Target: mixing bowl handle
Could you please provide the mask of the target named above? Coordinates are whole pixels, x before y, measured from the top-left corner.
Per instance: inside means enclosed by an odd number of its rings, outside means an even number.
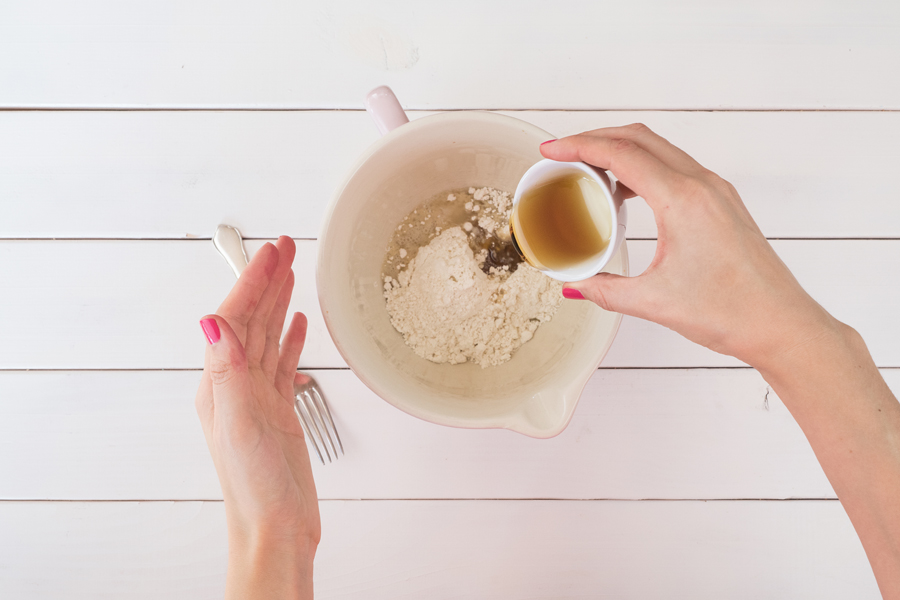
[[[400,126],[409,122],[408,118],[392,90],[387,86],[381,86],[371,91],[366,97],[365,102],[366,109],[373,119],[381,134],[383,135]]]

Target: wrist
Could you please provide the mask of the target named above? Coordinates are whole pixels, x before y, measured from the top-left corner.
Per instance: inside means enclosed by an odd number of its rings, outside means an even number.
[[[833,352],[846,346],[852,329],[836,319],[809,297],[809,302],[794,306],[780,311],[776,310],[766,311],[747,332],[747,343],[740,354],[734,355],[764,374],[775,374],[793,367],[796,363],[805,364],[815,355],[825,351]]]
[[[236,527],[229,524],[229,551],[227,585],[227,598],[277,597],[282,598],[312,598],[313,564],[317,543],[312,537],[265,525]]]
[[[787,336],[781,345],[774,345],[766,352],[760,353],[753,361],[748,363],[759,371],[765,380],[775,387],[802,379],[802,375],[829,365],[846,365],[862,352],[868,355],[864,342],[854,329],[825,313],[829,317],[814,327],[807,327]]]

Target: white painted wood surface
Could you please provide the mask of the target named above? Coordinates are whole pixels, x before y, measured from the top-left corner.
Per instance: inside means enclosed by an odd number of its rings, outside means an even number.
[[[685,370],[600,369],[589,383],[569,428],[553,440],[536,440],[505,431],[477,431],[442,428],[403,414],[375,396],[347,369],[313,373],[330,402],[348,454],[332,466],[313,465],[321,499],[383,498],[469,498],[646,499],[835,498],[804,436],[784,406],[756,372],[750,369]],[[200,372],[98,372],[0,372],[0,441],[0,498],[32,499],[177,500],[222,498],[192,404]],[[900,391],[900,369],[883,372],[894,391]]]
[[[25,112],[0,112],[0,199],[0,238],[166,238],[209,237],[221,221],[233,224],[247,237],[272,238],[285,234],[298,238],[316,238],[325,204],[360,154],[379,136],[367,114],[359,111],[245,112],[112,111],[90,112]],[[894,175],[900,160],[900,112],[636,112],[526,111],[506,113],[537,125],[556,136],[641,121],[660,133],[737,186],[764,233],[770,237],[900,237],[900,185]],[[642,201],[629,202],[629,238],[655,238],[656,230],[652,215]],[[415,112],[413,119],[432,113]]]
[[[233,285],[233,275],[210,241],[16,241],[0,241],[0,331],[7,343],[0,345],[0,369],[202,368],[203,339],[197,320],[214,311]],[[801,282],[824,307],[862,332],[879,367],[900,367],[900,324],[895,315],[900,290],[900,264],[900,240],[776,240],[773,245]],[[738,366],[742,363],[689,342],[670,330],[648,322],[626,317],[603,367],[687,367]],[[315,241],[300,241],[294,265],[297,280],[291,310],[303,310],[311,318],[306,351],[301,359],[301,367],[346,367],[328,335],[319,307],[314,284]],[[628,242],[632,273],[641,273],[652,259],[656,241]],[[52,334],[53,344],[35,343],[35,323]],[[262,245],[261,241],[247,243],[251,252]]]
[[[695,597],[741,599],[769,598],[863,600],[879,598],[872,572],[848,519],[837,501],[750,502],[410,501],[322,501],[323,540],[316,557],[315,580],[317,598],[365,598],[369,600],[404,598],[615,598],[648,600]],[[223,504],[219,502],[89,503],[37,503],[0,502],[0,588],[31,600],[58,598],[159,598],[200,600],[222,598],[226,557]]]
[[[831,108],[899,109],[900,101],[900,52],[896,42],[900,23],[900,5],[882,0],[825,3],[818,0],[727,2],[716,0],[549,3],[534,0],[513,3],[459,0],[451,5],[414,6],[399,0],[336,2],[265,0],[162,0],[143,2],[35,0],[4,3],[0,9],[0,107],[222,107],[362,108],[360,92],[386,83],[395,87],[407,107],[430,109],[488,108],[813,109]]]
[[[448,430],[415,420],[378,400],[346,368],[323,328],[313,282],[315,243],[325,205],[344,173],[378,134],[361,109],[363,95],[375,85],[390,84],[416,119],[435,109],[503,109],[556,135],[636,121],[645,122],[737,186],[766,235],[781,255],[821,304],[862,332],[893,390],[900,388],[897,300],[900,295],[900,187],[895,176],[900,147],[900,5],[895,2],[716,2],[712,0],[544,3],[405,3],[166,0],[147,2],[16,0],[0,4],[0,110],[0,129],[0,598],[221,598],[226,548],[221,495],[192,409],[203,343],[196,320],[216,307],[234,280],[207,239],[218,223],[227,220],[255,239],[289,233],[300,241],[294,307],[309,313],[312,328],[303,367],[313,369],[334,406],[349,452],[339,463],[316,471],[325,533],[315,569],[318,598],[877,598],[877,589],[859,542],[795,422],[758,374],[656,326],[626,317],[605,366],[591,379],[571,426],[553,441],[530,440],[508,432]],[[629,237],[633,272],[649,264],[657,231],[645,204],[632,200]]]

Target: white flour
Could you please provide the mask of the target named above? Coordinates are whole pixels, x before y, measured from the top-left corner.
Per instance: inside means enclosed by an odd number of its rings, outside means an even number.
[[[393,325],[403,335],[406,342],[417,354],[433,362],[457,364],[470,360],[484,367],[498,365],[509,360],[516,349],[531,339],[540,323],[549,321],[561,303],[562,284],[523,263],[512,274],[504,270],[492,269],[489,276],[479,268],[485,257],[475,255],[462,228],[457,226],[443,231],[419,250],[396,279],[386,275],[384,284],[387,307]]]

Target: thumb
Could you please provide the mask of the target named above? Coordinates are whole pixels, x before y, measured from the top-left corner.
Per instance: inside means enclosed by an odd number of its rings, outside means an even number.
[[[564,297],[570,299],[586,299],[593,302],[605,310],[635,316],[641,305],[642,287],[640,277],[629,277],[608,273],[600,273],[588,279],[577,282],[566,283],[562,293]]]
[[[235,378],[247,372],[247,361],[244,349],[233,329],[223,317],[213,314],[201,319],[200,324],[208,342],[206,351],[204,368],[212,382],[214,394],[221,389],[230,387],[235,383]]]

